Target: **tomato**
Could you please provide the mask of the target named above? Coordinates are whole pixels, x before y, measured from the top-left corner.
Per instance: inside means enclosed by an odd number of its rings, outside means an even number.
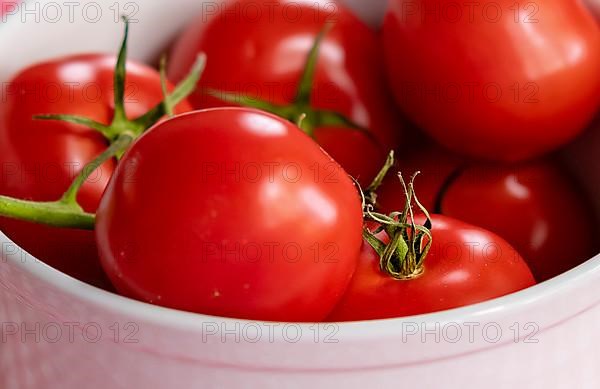
[[[559,167],[545,160],[523,164],[515,167],[493,166],[479,166],[468,169],[459,175],[443,196],[441,207],[443,213],[494,231],[512,243],[526,259],[537,279],[541,281],[552,278],[581,264],[598,252],[598,245],[595,239],[598,233],[590,204],[577,187]],[[565,226],[574,226],[573,234],[566,232]]]
[[[226,2],[224,6],[205,13],[192,24],[175,43],[170,59],[169,78],[175,81],[180,80],[188,70],[198,52],[206,52],[208,63],[197,93],[190,99],[196,108],[205,108],[232,105],[205,94],[209,88],[233,93],[240,99],[258,100],[290,108],[295,101],[309,53],[326,21],[335,21],[335,26],[325,37],[320,47],[312,91],[307,106],[294,106],[290,120],[295,119],[303,112],[308,115],[305,121],[312,121],[311,136],[353,176],[366,185],[372,180],[385,159],[387,152],[398,144],[403,126],[396,115],[384,78],[382,55],[376,34],[338,1],[322,0],[303,2],[288,0],[267,1],[242,0]],[[365,128],[367,133],[335,123],[330,125],[317,111],[326,110],[340,114],[355,124]]]
[[[573,268],[590,258],[599,249],[595,239],[598,229],[588,200],[577,185],[557,162],[549,159],[506,165],[468,161],[434,146],[405,156],[405,160],[400,161],[400,169],[408,175],[417,169],[423,171],[418,180],[419,197],[426,208],[489,230],[499,235],[513,245],[526,260],[538,281],[544,281]],[[382,211],[387,212],[398,209],[403,205],[403,190],[396,177],[388,177],[380,189],[378,199]],[[572,234],[565,236],[565,226],[575,226]]]
[[[328,317],[328,321],[352,321],[401,317],[428,313],[460,307],[484,301],[515,292],[535,284],[532,274],[520,255],[505,241],[493,233],[448,217],[439,215],[432,215],[432,229],[433,243],[424,263],[422,274],[412,279],[396,279],[383,272],[380,268],[380,257],[367,242],[363,243],[358,268],[346,292],[334,310]],[[421,216],[415,219],[417,223],[424,224],[425,218]],[[389,240],[383,231],[379,236],[383,240]]]
[[[456,3],[449,0],[391,0],[383,28],[383,41],[387,71],[397,103],[405,114],[439,142],[453,151],[493,160],[516,161],[535,157],[564,145],[580,133],[591,120],[600,104],[600,27],[581,1],[549,1],[523,4],[508,0],[478,3]]]
[[[256,110],[241,108],[223,108],[195,112],[181,115],[156,126],[138,140],[125,155],[117,168],[98,209],[96,233],[102,264],[118,291],[124,295],[163,306],[212,315],[261,320],[290,321],[319,321],[327,315],[341,296],[355,269],[361,244],[362,213],[360,199],[352,181],[343,170],[306,135],[292,124],[278,117]]]
[[[0,111],[0,164],[2,168],[2,177],[0,181],[0,194],[35,201],[54,201],[59,199],[82,169],[107,147],[107,140],[98,132],[85,126],[58,121],[33,120],[33,116],[43,114],[66,114],[83,116],[108,125],[113,117],[113,80],[116,61],[115,56],[97,55],[80,55],[52,60],[28,67],[11,80],[6,90],[6,100]],[[19,221],[0,218],[0,229],[16,243],[44,262],[70,275],[94,284],[102,284],[104,275],[97,259],[97,250],[92,232],[60,229]],[[129,61],[127,65],[127,82],[125,92],[125,106],[128,117],[135,118],[147,112],[162,100],[163,96],[158,72],[144,65]],[[84,185],[78,195],[78,202],[87,212],[95,212],[115,165],[114,161],[110,161],[99,168]],[[189,104],[184,102],[177,108],[179,112],[191,110]]]

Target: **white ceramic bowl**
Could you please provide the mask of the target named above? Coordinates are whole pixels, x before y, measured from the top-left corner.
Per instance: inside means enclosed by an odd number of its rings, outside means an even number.
[[[213,388],[253,387],[260,388],[392,387],[397,388],[600,388],[600,331],[600,256],[555,279],[510,296],[459,309],[415,317],[359,323],[311,325],[276,324],[225,319],[177,311],[145,304],[102,291],[69,277],[33,259],[0,232],[0,388]],[[76,3],[72,21],[63,2],[47,1],[26,2],[35,15],[24,14],[23,8],[0,25],[0,82],[5,82],[20,67],[52,56],[91,50],[114,52],[122,31],[115,19],[114,4],[118,4],[121,12],[136,10],[130,45],[133,58],[153,59],[187,21],[201,10],[202,0],[114,2],[114,0]],[[600,168],[596,154],[600,148],[600,131],[594,131],[578,142],[569,159],[578,172],[587,174],[588,189],[600,200]],[[385,5],[385,0],[348,0],[370,23],[377,23]],[[34,16],[52,3],[59,5],[64,15],[53,24],[52,15],[35,20]],[[94,10],[101,10],[103,16],[94,23]],[[81,12],[87,3],[88,7],[87,21]]]

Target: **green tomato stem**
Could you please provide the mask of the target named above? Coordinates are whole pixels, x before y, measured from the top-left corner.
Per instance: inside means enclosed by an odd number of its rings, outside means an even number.
[[[324,39],[334,26],[334,22],[326,22],[324,26],[317,36],[310,50],[306,60],[306,64],[302,75],[300,81],[295,101],[297,105],[301,105],[310,106],[317,64],[321,45]]]
[[[126,116],[124,102],[127,48],[127,44],[129,29],[129,21],[124,16],[125,31],[115,70],[114,81],[115,94],[114,99],[114,116],[110,125],[106,125],[87,118],[74,115],[52,114],[34,116],[34,119],[63,121],[89,127],[103,134],[110,143],[109,147],[96,158],[85,166],[82,171],[74,180],[60,200],[52,202],[40,202],[16,199],[6,196],[0,196],[0,216],[62,228],[93,229],[95,222],[95,215],[84,211],[77,201],[77,196],[81,188],[92,173],[108,160],[113,157],[120,158],[133,141],[167,114],[172,112],[173,108],[193,92],[205,67],[206,61],[206,56],[201,54],[187,78],[178,85],[171,95],[166,95],[164,100],[147,113],[135,120],[131,121]],[[163,65],[161,85],[166,94],[166,84]]]
[[[388,215],[373,212],[374,204],[367,201],[363,192],[361,191],[364,209],[364,220],[376,222],[379,226],[374,232],[365,227],[362,235],[366,241],[376,252],[380,258],[380,267],[381,271],[398,280],[409,280],[420,276],[424,270],[423,263],[430,250],[433,240],[431,229],[432,225],[430,215],[417,198],[414,188],[414,180],[419,173],[415,173],[407,186],[401,174],[398,175],[405,192],[406,204],[403,212],[394,212]],[[414,216],[412,206],[413,201],[426,217],[425,225],[415,225]],[[375,179],[373,186],[378,187],[377,181],[382,180],[386,173],[393,164],[393,153],[381,172],[382,176]],[[389,243],[382,242],[376,235],[384,230],[390,239]]]
[[[134,141],[134,135],[127,133],[123,133],[102,153],[95,159],[84,167],[82,171],[76,178],[60,200],[53,202],[39,202],[16,199],[5,196],[0,196],[0,216],[56,227],[82,229],[94,229],[95,215],[84,211],[77,202],[77,195],[81,187],[93,172],[105,162],[127,148]]]
[[[113,123],[123,123],[127,121],[125,110],[124,101],[126,81],[126,71],[127,51],[129,31],[129,21],[127,17],[123,16],[122,19],[125,24],[125,28],[124,35],[118,55],[114,76],[114,112]]]
[[[126,116],[124,102],[126,75],[127,43],[129,32],[129,22],[126,18],[122,18],[125,22],[125,33],[118,56],[114,77],[114,105],[115,103],[114,114],[110,125],[106,125],[87,118],[75,115],[55,114],[48,114],[36,115],[33,119],[63,121],[86,126],[99,132],[112,144],[122,133],[130,133],[138,136],[150,128],[166,115],[171,116],[174,108],[193,92],[206,66],[206,54],[200,54],[187,77],[175,87],[173,93],[166,95],[166,80],[164,74],[164,63],[161,73],[161,86],[165,95],[164,99],[145,114],[133,120],[129,120]]]
[[[162,91],[163,95],[163,99],[165,100],[169,97],[168,89],[166,71],[167,58],[166,54],[161,57],[159,67],[159,71]],[[167,117],[173,117],[174,115],[173,108],[170,104],[165,104],[165,109]]]
[[[334,111],[312,108],[311,99],[314,87],[314,82],[321,44],[328,33],[336,25],[328,20],[317,36],[307,56],[305,67],[301,76],[294,100],[290,105],[279,105],[256,98],[245,96],[239,93],[213,89],[208,89],[203,92],[224,102],[263,110],[281,117],[299,126],[305,133],[314,138],[314,129],[325,127],[334,127],[361,132],[375,144],[380,144],[369,130],[355,123],[340,113]],[[298,119],[306,115],[302,121]]]
[[[75,115],[57,114],[43,114],[33,116],[34,121],[35,120],[62,121],[85,126],[93,129],[101,133],[108,139],[110,138],[112,132],[110,127],[98,122],[88,118]]]
[[[134,120],[133,122],[137,128],[141,129],[140,134],[147,130],[160,120],[163,116],[167,115],[169,111],[173,111],[175,107],[191,94],[195,89],[203,73],[206,66],[206,55],[202,53],[198,55],[195,63],[187,77],[179,83],[171,94],[167,96],[164,100],[144,115]]]
[[[86,165],[81,172],[75,179],[63,196],[60,201],[66,204],[77,205],[77,194],[82,186],[92,173],[100,167],[104,163],[111,158],[115,157],[128,148],[133,141],[135,137],[133,134],[126,133],[122,133],[108,148],[95,159]]]
[[[390,169],[394,166],[395,162],[395,157],[394,152],[395,151],[391,150],[388,155],[388,156],[384,165],[365,192],[366,202],[370,204],[375,209],[377,209],[377,192],[379,188],[382,184]]]
[[[61,201],[53,202],[37,202],[14,199],[6,196],[0,196],[0,216],[8,217],[14,219],[36,223],[56,227],[67,228],[84,229],[93,230],[95,225],[95,215],[93,214],[84,212],[78,205],[71,204],[67,204]]]

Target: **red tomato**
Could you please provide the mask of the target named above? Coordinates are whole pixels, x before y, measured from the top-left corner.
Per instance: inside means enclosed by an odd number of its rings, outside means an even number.
[[[449,0],[392,0],[384,22],[383,39],[387,70],[397,102],[406,114],[436,140],[454,151],[494,160],[515,161],[537,156],[566,144],[582,131],[600,106],[600,27],[580,1],[548,1],[516,4],[513,0],[456,3]]]
[[[401,280],[390,277],[380,269],[380,259],[378,255],[368,243],[364,243],[356,272],[346,292],[334,310],[328,317],[328,321],[351,321],[402,317],[439,311],[474,304],[515,292],[535,284],[532,274],[520,255],[504,240],[490,232],[445,216],[433,215],[432,220],[433,245],[424,262],[423,274],[413,279]],[[417,223],[423,223],[425,219],[418,216]],[[387,238],[383,232],[380,238]]]
[[[262,320],[291,321],[319,321],[327,315],[341,296],[355,269],[361,243],[362,212],[360,200],[352,181],[343,170],[308,137],[288,121],[256,110],[237,108],[203,110],[179,116],[156,126],[131,147],[117,168],[98,209],[96,235],[102,264],[113,283],[122,294],[159,305],[212,315]]]
[[[375,140],[356,130],[323,124],[316,126],[313,136],[334,159],[363,184],[368,184],[385,160],[388,151],[397,145],[402,125],[396,116],[387,91],[380,48],[376,33],[337,1],[325,0],[302,2],[287,0],[266,1],[241,0],[226,2],[227,6],[211,14],[205,13],[188,28],[176,43],[170,59],[169,78],[175,81],[182,79],[192,64],[198,52],[205,52],[208,57],[207,67],[195,96],[190,99],[196,108],[219,107],[225,103],[203,93],[209,88],[232,92],[242,97],[265,100],[273,104],[288,105],[294,101],[301,76],[306,66],[307,56],[326,20],[332,20],[337,23],[325,37],[320,49],[310,104],[311,109],[330,110],[341,114],[353,122],[369,130]],[[319,120],[309,115],[308,119]]]
[[[468,169],[458,176],[446,192],[441,203],[441,211],[445,214],[491,230],[498,234],[513,244],[525,258],[537,279],[543,281],[567,271],[579,265],[598,252],[597,233],[591,206],[576,186],[560,168],[550,162],[540,161],[512,167],[494,166],[479,166]],[[573,232],[567,232],[568,226],[573,226]]]
[[[598,231],[592,209],[586,197],[563,169],[550,159],[510,165],[471,163],[434,147],[407,156],[400,163],[400,169],[408,175],[418,167],[423,172],[416,181],[419,198],[427,209],[455,218],[492,231],[511,243],[526,260],[538,281],[544,281],[573,268],[582,263],[598,251],[598,244],[594,241]],[[403,206],[403,190],[397,179],[389,176],[381,188],[378,198],[382,211],[388,213]],[[565,238],[565,226],[574,226],[574,232]]]
[[[7,99],[0,113],[0,165],[2,169],[2,178],[0,182],[0,194],[35,201],[57,201],[67,189],[77,174],[107,147],[107,142],[101,134],[87,127],[64,122],[32,120],[34,115],[45,114],[67,114],[84,116],[104,124],[110,124],[113,114],[113,80],[116,61],[115,56],[95,55],[81,55],[44,62],[25,69],[10,82],[7,91]],[[0,227],[9,237],[35,257],[68,274],[90,283],[99,284],[104,275],[97,259],[97,251],[92,232],[67,230],[0,218]],[[145,113],[161,101],[163,97],[158,72],[144,65],[128,61],[125,106],[128,117],[135,118]],[[100,199],[114,168],[114,162],[110,161],[93,173],[79,193],[78,201],[87,212],[95,212]],[[179,112],[192,110],[187,102],[178,107]]]

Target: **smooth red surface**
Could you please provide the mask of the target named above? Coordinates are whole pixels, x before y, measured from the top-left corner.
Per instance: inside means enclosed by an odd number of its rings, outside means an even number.
[[[362,216],[360,200],[353,183],[344,171],[307,136],[291,123],[259,111],[239,108],[228,108],[196,112],[180,116],[158,125],[139,140],[122,159],[99,207],[96,233],[102,264],[120,293],[145,301],[173,308],[220,316],[277,321],[320,321],[329,313],[342,294],[355,269],[361,244]]]
[[[527,261],[537,279],[541,281],[554,277],[579,265],[598,252],[598,231],[591,205],[573,181],[556,165],[546,161],[541,161],[512,166],[479,166],[468,169],[450,186],[443,199],[442,213],[488,229],[498,234],[514,245]]]
[[[494,160],[515,161],[537,156],[563,145],[580,133],[591,120],[600,105],[600,27],[581,1],[547,0],[529,3],[518,3],[511,0],[477,3],[456,3],[449,0],[391,0],[384,24],[383,37],[387,71],[398,104],[406,114],[436,140],[454,151]]]
[[[81,55],[53,60],[35,65],[23,70],[7,86],[6,99],[0,110],[0,163],[2,174],[0,181],[0,194],[36,201],[53,201],[58,200],[78,173],[107,147],[107,142],[101,134],[86,127],[63,122],[32,120],[33,115],[46,114],[67,114],[83,116],[108,125],[113,116],[113,82],[115,57],[102,55]],[[104,277],[97,258],[97,251],[92,232],[65,230],[0,218],[0,227],[9,237],[35,257],[60,270],[87,282],[95,284],[101,283]],[[139,63],[127,62],[126,112],[131,119],[146,112],[162,100],[159,73]],[[78,200],[85,210],[94,213],[114,168],[114,161],[109,161],[92,174],[78,195]],[[177,110],[186,112],[192,108],[184,102]]]
[[[412,175],[419,171],[414,183],[415,189],[419,201],[429,212],[434,212],[438,196],[449,176],[466,163],[466,159],[455,154],[451,153],[436,145],[424,140],[422,144],[396,154],[396,165],[388,173],[377,193],[377,199],[378,209],[386,213],[403,210],[405,199],[404,190],[398,177],[398,173],[402,174],[405,181],[409,182]]]
[[[320,51],[312,99],[312,107],[336,111],[371,131],[378,144],[359,132],[330,127],[316,129],[315,138],[331,156],[364,185],[368,185],[383,163],[388,151],[398,145],[403,126],[396,114],[384,78],[383,59],[377,35],[339,2],[330,0],[318,0],[307,2],[288,0],[267,1],[243,0],[224,3],[229,5],[218,12],[206,13],[193,22],[177,41],[170,58],[169,77],[175,81],[180,80],[191,66],[198,52],[205,52],[208,56],[208,64],[200,83],[201,89],[190,99],[196,108],[221,107],[224,103],[202,94],[203,87],[237,92],[243,97],[255,97],[279,104],[292,103],[311,46],[326,20],[336,20],[336,25],[323,41]]]
[[[363,246],[358,268],[344,296],[334,310],[328,317],[328,321],[352,321],[400,317],[434,312],[469,305],[505,295],[532,286],[535,282],[531,272],[522,258],[505,240],[490,232],[445,216],[433,215],[433,245],[425,261],[424,273],[420,277],[410,280],[397,280],[383,273],[379,267],[379,255],[365,242]],[[423,223],[425,218],[419,217],[418,222]]]
[[[595,16],[600,23],[600,1],[598,0],[585,0],[585,2],[587,6]]]

